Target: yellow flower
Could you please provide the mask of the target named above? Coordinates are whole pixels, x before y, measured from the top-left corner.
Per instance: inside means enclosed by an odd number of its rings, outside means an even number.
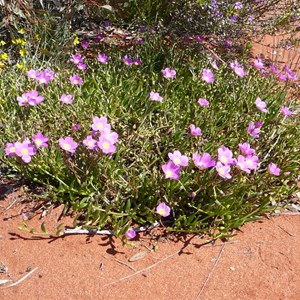
[[[80,43],[77,35],[76,34],[72,35],[74,36],[74,40],[73,43],[75,46],[79,44]]]
[[[0,54],[2,55],[0,56],[2,60],[7,60],[8,58],[8,54],[6,53],[2,53],[4,54]]]
[[[22,57],[26,55],[27,54],[27,50],[24,48],[23,48],[19,50],[19,52]]]
[[[21,28],[23,29],[18,30],[18,33],[23,34],[26,32],[25,29]]]
[[[23,46],[25,46],[26,42],[22,39],[18,38],[19,39],[13,40],[12,41],[13,44],[17,44]]]
[[[0,68],[2,68],[6,65],[4,63],[0,61]]]
[[[27,67],[24,65],[18,63],[17,65],[16,63],[16,67],[20,70],[27,70]]]
[[[5,41],[1,40],[0,43],[1,46],[3,46],[7,43]]]
[[[39,34],[35,34],[34,39],[36,40],[40,40],[40,38]]]

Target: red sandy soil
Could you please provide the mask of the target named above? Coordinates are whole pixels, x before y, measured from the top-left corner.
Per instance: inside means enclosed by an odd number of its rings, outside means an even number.
[[[23,193],[14,192],[0,198],[0,280],[13,280],[0,286],[1,299],[134,299],[245,299],[299,299],[300,291],[300,214],[270,218],[247,224],[238,231],[236,236],[224,242],[218,241],[214,245],[207,243],[204,238],[190,235],[177,238],[173,236],[165,238],[160,235],[158,230],[153,230],[149,233],[142,233],[134,242],[134,246],[123,246],[121,242],[113,237],[103,236],[72,235],[59,238],[37,238],[16,228],[22,224],[20,212],[24,205],[17,196]],[[28,222],[32,226],[38,226],[43,220],[51,229],[57,225],[61,208],[52,210],[40,221],[37,216]],[[133,255],[145,251],[145,257],[133,262],[128,261]],[[22,282],[10,288],[9,285],[28,275]],[[70,225],[71,219],[65,218],[63,222]],[[15,201],[14,205],[9,210],[5,209]]]

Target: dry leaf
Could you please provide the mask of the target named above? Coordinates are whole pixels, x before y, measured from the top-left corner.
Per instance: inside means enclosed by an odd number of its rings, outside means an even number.
[[[131,262],[132,262],[142,259],[146,256],[146,252],[144,251],[142,252],[140,252],[136,254],[131,257],[130,257],[128,261]]]

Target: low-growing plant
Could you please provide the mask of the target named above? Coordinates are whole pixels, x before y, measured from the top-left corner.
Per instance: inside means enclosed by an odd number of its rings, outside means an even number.
[[[212,55],[199,51],[199,47],[183,49],[179,43],[169,41],[158,34],[150,34],[130,48],[108,47],[105,43],[82,44],[73,51],[65,62],[61,56],[41,65],[27,56],[27,70],[6,67],[1,70],[0,93],[1,121],[0,132],[1,160],[16,169],[26,178],[46,186],[50,194],[65,205],[65,210],[71,208],[77,215],[73,224],[90,229],[110,228],[118,236],[134,237],[135,231],[130,228],[137,224],[145,225],[160,221],[167,231],[198,233],[210,232],[214,238],[228,236],[231,230],[268,212],[273,211],[278,203],[287,202],[296,189],[300,163],[299,146],[300,138],[297,132],[299,108],[296,99],[286,100],[287,87],[298,78],[287,66],[280,74],[285,77],[285,86],[278,84],[276,66],[269,67],[259,58],[251,64],[244,60],[225,62],[216,53]]]

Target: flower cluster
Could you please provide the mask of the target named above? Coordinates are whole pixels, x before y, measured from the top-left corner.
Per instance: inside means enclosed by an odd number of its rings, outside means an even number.
[[[5,149],[5,153],[6,155],[11,157],[16,156],[21,158],[23,162],[28,163],[31,161],[31,157],[35,155],[37,153],[37,149],[41,148],[42,147],[48,147],[48,137],[43,135],[40,131],[34,136],[32,138],[33,143],[28,139],[26,139],[21,142],[18,141],[13,143],[7,143]]]
[[[237,61],[235,59],[235,61],[230,63],[230,67],[235,73],[236,74],[240,77],[242,78],[246,76],[247,74],[244,69],[242,65]]]
[[[22,94],[21,98],[19,95],[17,98],[17,99],[19,106],[36,106],[44,100],[44,97],[39,95],[38,92],[39,91],[34,90],[27,92],[23,94]]]
[[[172,153],[169,153],[168,156],[170,160],[169,161],[167,164],[162,165],[162,169],[165,175],[165,178],[171,178],[169,179],[179,180],[180,167],[183,166],[185,167],[188,166],[188,157],[184,155],[181,154],[179,150],[178,152],[177,150]]]
[[[124,56],[123,61],[125,65],[129,66],[134,65],[138,66],[141,65],[141,60],[139,58],[133,59],[129,56],[128,55]]]
[[[85,70],[86,68],[86,64],[84,64],[83,57],[79,54],[77,55],[72,55],[71,59],[69,60],[80,70]]]
[[[44,71],[39,72],[35,70],[32,69],[27,72],[27,76],[31,79],[37,80],[36,81],[40,84],[49,84],[50,81],[54,80],[55,74],[54,72],[48,69],[42,70]]]

